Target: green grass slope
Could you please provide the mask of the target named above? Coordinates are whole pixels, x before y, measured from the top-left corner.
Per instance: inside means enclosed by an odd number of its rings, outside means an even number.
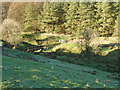
[[[3,75],[2,88],[89,88],[87,87],[94,88],[118,88],[118,81],[109,77],[106,76],[111,75],[111,73],[105,72],[95,69],[83,66],[71,64],[64,62],[59,61],[52,59],[47,58],[42,56],[37,55],[33,55],[33,54],[17,50],[13,50],[6,48],[5,49],[3,52],[2,61],[2,73]],[[95,70],[96,74],[93,73]]]

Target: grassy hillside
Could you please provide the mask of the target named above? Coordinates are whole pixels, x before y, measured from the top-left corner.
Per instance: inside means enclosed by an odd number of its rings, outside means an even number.
[[[89,88],[87,87],[94,88],[118,88],[118,81],[115,79],[109,77],[107,76],[112,75],[112,73],[100,71],[100,70],[95,69],[79,65],[71,64],[64,62],[59,61],[52,59],[47,58],[42,56],[36,55],[34,55],[30,53],[17,50],[13,50],[6,48],[5,49],[3,53],[3,65],[2,69],[3,73],[3,88],[76,88],[74,87],[81,88]]]
[[[106,71],[114,72],[118,72],[118,57],[119,49],[120,45],[117,45],[118,41],[118,37],[111,37],[107,38],[103,37],[93,38],[91,40],[90,47],[92,52],[90,54],[89,60],[85,61],[87,59],[86,56],[84,56],[86,52],[85,51],[85,46],[80,44],[80,39],[78,39],[75,37],[71,35],[56,34],[44,33],[30,33],[25,35],[29,36],[29,38],[27,38],[27,36],[25,42],[29,43],[29,44],[39,46],[43,46],[44,50],[42,51],[45,53],[47,53],[46,57],[57,59],[57,60],[67,62],[74,64],[87,66],[98,69]],[[26,48],[30,47],[30,45],[28,46],[23,45],[20,47],[17,48],[23,50],[25,49],[23,48],[27,49]],[[35,53],[37,52],[38,55],[42,55],[44,53],[40,53],[40,50],[36,50],[32,52]],[[64,40],[66,42],[60,42],[60,40]],[[40,40],[43,42],[37,42],[37,40],[40,41]],[[31,38],[30,37],[33,37],[33,39]],[[34,48],[36,46],[32,47]]]
[[[120,80],[119,60],[118,60],[120,48],[120,44],[118,41],[118,29],[119,7],[118,9],[120,3],[116,2],[112,3],[106,2],[97,2],[93,3],[85,2],[87,3],[79,2],[72,3],[66,2],[60,2],[56,3],[49,1],[51,2],[17,2],[1,3],[0,6],[2,9],[2,15],[3,19],[0,25],[0,32],[2,32],[2,37],[0,37],[0,45],[1,43],[3,48],[0,52],[0,57],[2,57],[2,65],[0,65],[0,69],[2,69],[3,79],[0,83],[0,87],[5,88],[118,88],[118,80]]]

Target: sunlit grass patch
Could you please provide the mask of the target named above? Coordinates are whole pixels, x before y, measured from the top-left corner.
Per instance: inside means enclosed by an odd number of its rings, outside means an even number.
[[[49,84],[53,87],[58,87],[63,88],[76,87],[80,87],[80,84],[73,82],[72,82],[69,80],[55,80],[57,81],[53,81]]]
[[[41,80],[41,77],[39,77],[35,75],[33,75],[32,78],[35,79]]]
[[[79,46],[74,43],[65,43],[63,44],[55,46],[53,49],[50,50],[54,52],[58,50],[62,50],[61,54],[63,52],[69,53],[73,53],[80,54],[81,50],[80,47],[77,47]]]
[[[33,72],[41,72],[41,70],[35,69],[33,69],[29,71]]]

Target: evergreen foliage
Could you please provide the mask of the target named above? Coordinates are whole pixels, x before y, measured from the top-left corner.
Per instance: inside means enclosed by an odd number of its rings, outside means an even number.
[[[50,33],[56,33],[71,34],[77,36],[77,38],[80,38],[84,36],[82,35],[86,30],[90,30],[90,32],[95,33],[99,33],[99,36],[102,37],[109,37],[113,35],[114,32],[115,34],[118,25],[117,24],[118,21],[117,18],[119,14],[119,7],[120,3],[118,2],[47,2],[43,4],[43,9],[38,8],[41,7],[38,5],[33,8],[32,4],[29,4],[27,8],[25,10],[24,29],[26,31],[34,30],[43,31]]]
[[[113,23],[114,25],[114,19],[112,15],[113,13],[112,14],[112,9],[110,3],[106,2],[100,2],[102,3],[98,3],[97,6],[97,11],[99,12],[97,12],[99,16],[98,21],[98,26],[99,24],[98,28],[99,34],[100,36],[104,36],[107,37],[112,35],[114,30]]]
[[[65,24],[67,29],[67,33],[70,34],[74,34],[75,31],[76,33],[76,29],[78,22],[76,21],[80,18],[77,18],[78,14],[77,15],[77,11],[79,4],[78,2],[72,2],[74,3],[70,3],[69,8],[68,12],[67,10],[66,20],[67,20]]]
[[[57,32],[55,28],[56,26],[62,23],[63,23],[63,16],[64,10],[62,8],[62,3],[57,3],[53,2],[55,3],[45,3],[43,7],[43,13],[42,11],[43,21],[42,19],[43,26],[46,32],[54,32],[52,33]]]
[[[24,26],[24,31],[30,31],[32,28],[31,21],[32,23],[33,18],[32,5],[31,3],[29,4],[28,5],[25,9],[25,13]]]

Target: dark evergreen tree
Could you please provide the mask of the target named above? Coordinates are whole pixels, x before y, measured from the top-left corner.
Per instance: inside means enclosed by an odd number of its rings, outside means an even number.
[[[75,33],[77,29],[76,28],[78,23],[77,20],[78,20],[77,15],[78,17],[77,11],[79,6],[79,2],[72,2],[71,4],[70,2],[69,9],[67,12],[66,17],[66,23],[65,24],[67,31],[68,34],[75,34]]]
[[[40,3],[36,4],[33,6],[32,12],[33,10],[33,15],[32,26],[36,32],[40,32],[41,30],[40,29],[41,21],[42,17],[41,19],[41,14],[42,8],[40,7],[42,7]]]
[[[86,2],[81,2],[79,8],[78,7],[78,12],[77,16],[78,14],[77,19],[78,17],[77,24],[78,22],[77,31],[78,35],[80,35],[86,31],[84,30],[94,31],[95,29],[95,15],[94,17],[95,12],[94,9],[95,11],[94,3]]]
[[[43,18],[42,23],[43,23],[42,27],[48,32],[57,32],[55,30],[57,29],[55,29],[56,25],[62,24],[63,22],[63,14],[64,12],[62,8],[62,3],[56,2],[58,3],[52,2],[50,3],[45,3],[43,7],[43,11],[42,14]]]
[[[25,33],[26,32],[28,32],[32,30],[32,26],[31,23],[33,19],[33,13],[32,8],[32,4],[31,3],[29,4],[28,5],[25,9],[24,17],[25,15],[24,23],[23,24],[25,25],[23,25]]]
[[[120,2],[119,1],[117,2],[112,2],[111,5],[112,3],[112,8],[113,12],[112,13],[114,21],[113,28],[114,26],[114,31],[113,36],[118,36],[119,31],[118,33],[119,27],[119,14],[120,6]]]
[[[98,4],[97,2],[97,7],[98,21],[97,19],[98,28],[99,36],[103,36],[107,37],[112,35],[113,34],[114,26],[113,28],[114,20],[112,14],[112,10],[111,6],[109,2],[99,2]]]
[[[113,35],[111,36],[118,37],[119,37],[119,25],[120,21],[119,20],[119,16],[118,16],[115,22],[114,31]]]

